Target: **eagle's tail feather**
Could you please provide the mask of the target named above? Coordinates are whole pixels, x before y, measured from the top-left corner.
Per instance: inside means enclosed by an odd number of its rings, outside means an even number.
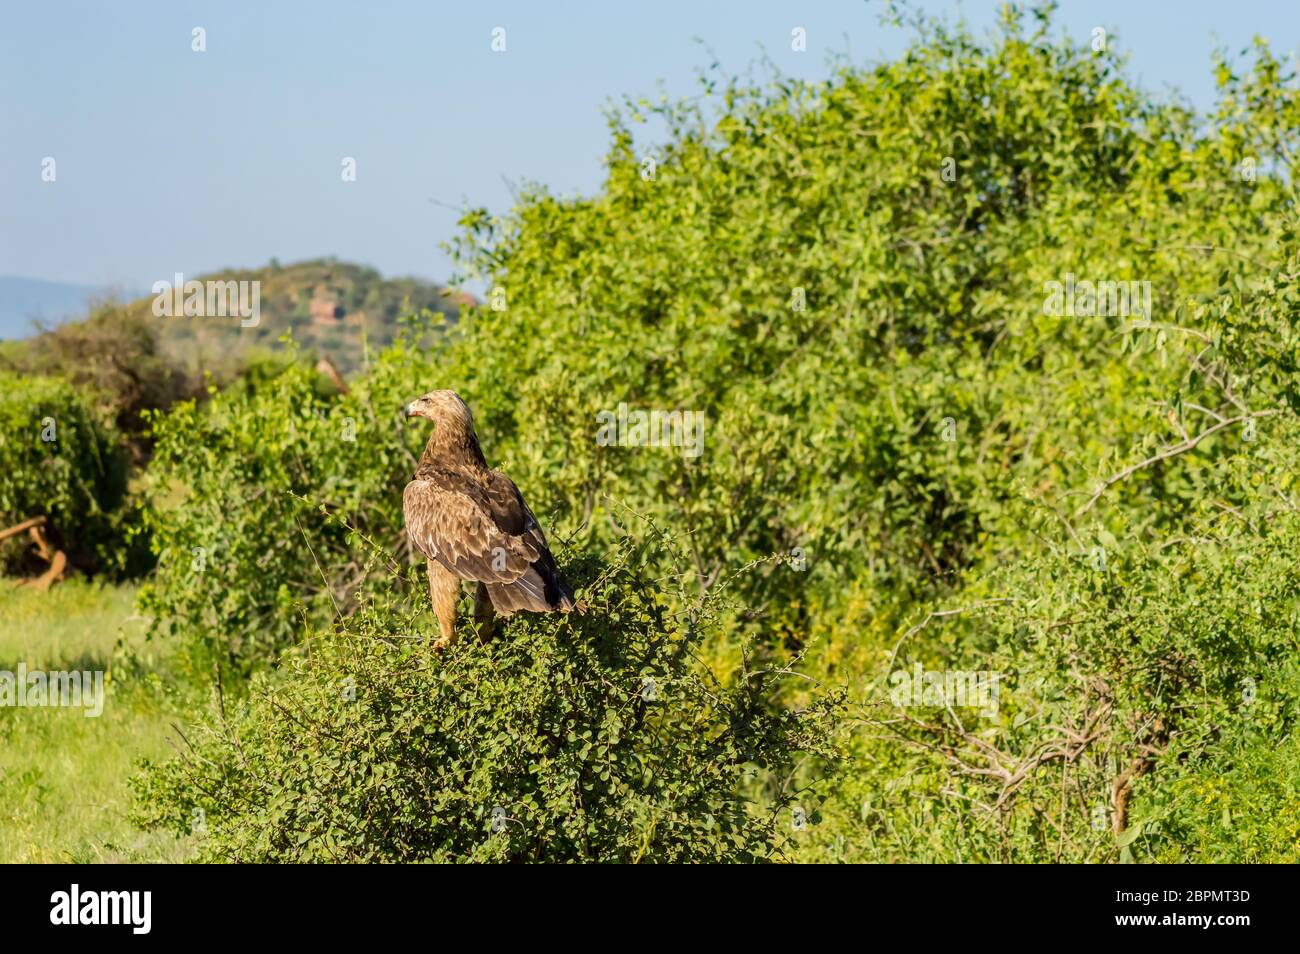
[[[563,612],[582,611],[578,604],[570,587],[560,575],[549,553],[545,554],[533,563],[528,571],[511,583],[487,583],[487,589],[494,608],[504,616],[522,610],[537,612]]]

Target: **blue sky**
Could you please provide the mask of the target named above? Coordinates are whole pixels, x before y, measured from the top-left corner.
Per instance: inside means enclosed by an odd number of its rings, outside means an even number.
[[[511,202],[508,181],[535,180],[564,195],[598,189],[607,134],[601,106],[621,94],[654,93],[661,79],[671,94],[693,92],[695,71],[711,60],[696,38],[705,42],[729,73],[743,73],[765,50],[786,73],[812,78],[827,75],[826,54],[847,51],[859,63],[892,57],[906,45],[907,33],[879,23],[880,3],[860,0],[588,2],[251,2],[84,2],[2,0],[0,21],[0,274],[139,289],[170,275],[328,255],[375,265],[385,273],[444,279],[451,265],[437,244],[456,233],[453,207],[465,201],[501,212]],[[1136,81],[1163,96],[1177,89],[1199,107],[1213,102],[1210,55],[1217,45],[1236,53],[1258,33],[1286,56],[1300,47],[1300,3],[1280,0],[1080,1],[1065,0],[1056,26],[1085,40],[1095,25],[1114,31]],[[928,1],[923,10],[964,16],[979,29],[994,22],[998,3]],[[357,159],[357,182],[343,184],[339,172],[345,155]],[[790,30],[807,29],[808,53],[790,51]],[[49,155],[57,162],[57,182],[41,182],[41,161]],[[207,52],[191,51],[192,28],[206,29]],[[491,51],[492,29],[506,28],[506,53]]]

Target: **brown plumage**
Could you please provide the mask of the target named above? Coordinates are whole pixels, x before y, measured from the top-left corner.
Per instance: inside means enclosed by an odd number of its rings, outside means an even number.
[[[559,574],[539,524],[512,480],[487,466],[474,431],[470,410],[454,391],[442,390],[428,393],[407,406],[406,417],[422,417],[434,422],[433,430],[412,481],[406,486],[403,497],[406,528],[414,546],[428,559],[429,589],[442,634],[435,646],[444,647],[454,642],[456,606],[462,580],[476,581],[475,619],[484,638],[491,636],[493,610],[507,617],[516,611],[569,612],[575,609],[574,594]]]

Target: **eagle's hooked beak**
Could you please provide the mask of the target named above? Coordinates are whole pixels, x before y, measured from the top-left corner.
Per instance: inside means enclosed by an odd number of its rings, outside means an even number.
[[[416,408],[416,402],[412,402],[405,406],[405,417],[408,419],[417,415]]]

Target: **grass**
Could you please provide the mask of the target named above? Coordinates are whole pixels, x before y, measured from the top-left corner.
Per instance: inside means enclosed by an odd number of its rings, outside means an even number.
[[[145,641],[146,621],[134,613],[134,587],[98,585],[74,578],[42,594],[12,587],[10,581],[0,579],[0,671],[15,672],[20,662],[30,671],[85,670],[106,672],[104,709],[99,717],[88,718],[82,708],[0,708],[0,862],[184,861],[188,846],[169,836],[142,833],[128,822],[129,794],[126,783],[137,757],[165,755],[181,701],[169,680],[167,652]]]

